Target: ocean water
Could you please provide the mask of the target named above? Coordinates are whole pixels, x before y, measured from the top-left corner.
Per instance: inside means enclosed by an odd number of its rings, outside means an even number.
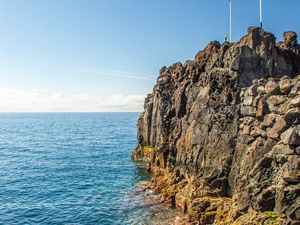
[[[139,192],[140,183],[150,178],[143,166],[133,162],[130,157],[130,153],[137,143],[136,138],[136,129],[137,113],[9,113],[0,115],[0,224],[117,224],[169,224],[171,219],[178,213],[174,210],[166,208],[155,200],[157,196],[151,192]]]

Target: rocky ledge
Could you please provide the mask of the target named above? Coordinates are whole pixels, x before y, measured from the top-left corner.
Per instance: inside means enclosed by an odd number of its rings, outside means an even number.
[[[138,121],[138,145],[132,154],[133,159],[145,161],[149,164],[149,169],[153,174],[153,188],[160,193],[165,203],[179,209],[188,215],[189,224],[300,224],[300,74],[300,47],[297,43],[297,35],[293,32],[287,32],[283,34],[284,41],[276,43],[274,35],[258,28],[250,27],[247,34],[235,43],[210,42],[204,50],[199,52],[193,61],[188,61],[184,64],[178,63],[161,69],[153,93],[146,97],[144,110]]]

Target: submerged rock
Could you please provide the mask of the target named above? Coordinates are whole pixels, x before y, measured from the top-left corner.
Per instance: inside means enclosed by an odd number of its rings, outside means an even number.
[[[300,149],[299,114],[300,66],[300,49],[294,32],[284,33],[284,42],[276,43],[274,35],[257,28],[250,27],[246,36],[235,44],[212,42],[203,50],[199,52],[193,61],[187,61],[184,65],[177,63],[169,67],[162,68],[152,93],[146,98],[144,110],[138,121],[138,146],[132,154],[134,159],[148,162],[150,171],[154,174],[154,189],[161,193],[165,202],[178,208],[189,216],[189,221],[196,221],[201,224],[259,224],[277,221],[289,221],[293,223],[299,221],[300,193]]]

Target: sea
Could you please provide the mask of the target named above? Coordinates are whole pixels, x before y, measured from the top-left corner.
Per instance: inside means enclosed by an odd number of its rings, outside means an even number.
[[[141,186],[151,178],[143,164],[132,161],[130,153],[137,144],[137,134],[136,123],[139,113],[0,113],[0,224],[18,225],[31,224],[60,224],[64,225],[87,224],[91,225],[122,224],[171,224],[171,220],[177,215],[176,210],[167,208],[159,201],[157,194],[149,190],[145,192],[141,191]]]

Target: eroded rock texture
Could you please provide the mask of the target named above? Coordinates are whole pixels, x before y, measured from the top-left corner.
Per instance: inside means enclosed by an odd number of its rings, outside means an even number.
[[[155,188],[163,197],[166,203],[177,207],[189,215],[191,221],[195,221],[199,224],[300,224],[300,75],[300,47],[297,43],[297,35],[293,32],[284,32],[284,41],[276,44],[274,35],[257,28],[250,27],[247,34],[238,42],[233,44],[212,42],[202,51],[198,53],[193,61],[187,61],[184,65],[177,63],[167,68],[162,68],[152,93],[145,99],[145,109],[138,121],[138,139],[139,145],[132,154],[134,159],[147,161],[154,176]]]

